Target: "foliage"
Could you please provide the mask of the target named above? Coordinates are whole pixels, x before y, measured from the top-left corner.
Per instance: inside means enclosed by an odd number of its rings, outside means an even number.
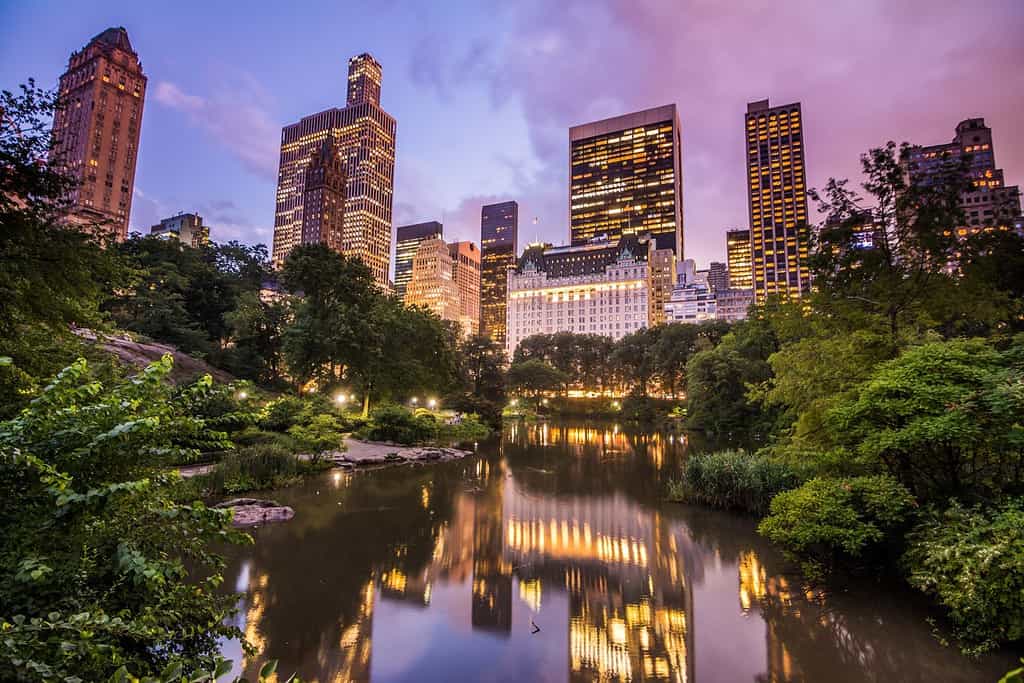
[[[291,427],[298,424],[305,408],[305,404],[302,399],[292,396],[283,396],[268,403],[264,409],[258,425],[263,429],[278,432],[285,432]]]
[[[896,479],[883,475],[846,478],[813,478],[797,488],[779,493],[770,502],[770,514],[758,525],[759,532],[791,554],[804,560],[804,567],[813,574],[832,569],[841,561],[848,566],[854,566],[886,548],[886,544],[896,539],[909,519],[916,504],[912,496]]]
[[[456,389],[446,397],[445,404],[460,412],[478,414],[488,424],[495,427],[500,426],[502,410],[506,401],[505,355],[503,349],[488,337],[478,335],[469,337],[459,344],[457,353],[458,375],[458,383]]]
[[[948,611],[956,633],[971,651],[979,652],[1024,639],[1024,499],[1008,500],[996,509],[966,508],[955,502],[943,512],[932,511],[908,536],[908,547],[903,562],[911,585],[935,597]]]
[[[915,493],[921,501],[966,496],[992,497],[1002,492],[1018,493],[1024,483],[1024,429],[1019,418],[1024,412],[1024,338],[1019,337],[1003,351],[981,339],[929,343],[908,349],[897,358],[880,365],[868,381],[858,386],[851,397],[840,402],[830,414],[836,440],[867,465],[882,467]]]
[[[794,488],[801,483],[801,474],[794,467],[760,455],[741,450],[690,455],[683,468],[681,479],[670,482],[669,499],[705,504],[714,507],[739,510],[757,514],[767,513],[772,498],[777,494]]]
[[[206,496],[239,493],[279,488],[297,483],[304,475],[321,471],[327,466],[322,462],[301,459],[293,450],[277,444],[258,444],[238,449],[230,453],[208,473],[192,477],[187,483],[192,490]]]
[[[226,353],[222,364],[225,369],[235,375],[268,385],[276,385],[282,382],[284,367],[284,331],[291,319],[292,301],[288,298],[281,298],[265,302],[256,292],[246,291],[239,295],[235,309],[224,314],[232,346],[230,353]]]
[[[303,424],[296,424],[288,429],[288,433],[295,441],[299,449],[310,454],[316,459],[323,452],[343,449],[342,438],[346,429],[344,423],[335,415],[328,413],[322,413],[314,416]]]
[[[4,639],[0,646],[0,678],[7,680],[106,679],[123,665],[137,675],[153,675],[174,659],[195,670],[210,665],[217,652],[219,639],[242,637],[227,620],[234,610],[234,597],[220,591],[222,560],[208,550],[211,542],[239,542],[249,538],[231,530],[227,514],[198,503],[183,504],[176,498],[177,476],[164,473],[165,464],[185,459],[191,449],[181,441],[222,441],[223,435],[209,432],[203,421],[190,415],[190,407],[210,392],[210,378],[176,391],[166,380],[172,361],[166,357],[134,377],[105,384],[91,374],[85,361],[79,361],[62,371],[16,418],[0,424],[0,492],[9,509],[0,519],[0,600]]]
[[[478,415],[472,413],[460,415],[452,420],[439,423],[437,441],[441,442],[452,443],[476,441],[485,438],[491,434],[492,428],[483,422]]]
[[[360,438],[373,441],[387,441],[409,445],[428,443],[436,439],[439,433],[439,428],[437,420],[432,413],[425,411],[414,412],[401,406],[393,405],[383,405],[371,412],[370,421],[357,433]]]
[[[514,362],[509,368],[507,375],[509,385],[513,390],[522,395],[530,395],[534,397],[538,397],[545,392],[559,391],[565,384],[567,380],[566,374],[553,366],[541,360],[532,359]]]

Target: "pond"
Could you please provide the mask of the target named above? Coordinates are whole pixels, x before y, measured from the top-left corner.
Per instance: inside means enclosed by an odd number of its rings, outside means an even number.
[[[279,673],[297,673],[307,681],[441,682],[462,681],[580,681],[603,680],[730,682],[809,681],[994,681],[1015,662],[1007,653],[972,661],[938,642],[928,622],[929,612],[918,596],[900,587],[867,583],[826,590],[806,586],[799,573],[756,533],[752,518],[662,501],[665,482],[676,473],[688,446],[680,435],[632,432],[617,425],[549,422],[507,424],[502,435],[477,445],[477,456],[444,464],[353,472],[334,471],[271,495],[296,510],[293,521],[254,530],[255,545],[232,550],[226,579],[243,595],[238,623],[265,658],[279,659]],[[226,655],[240,661],[239,644],[227,643]],[[247,663],[245,674],[255,676],[256,661]]]

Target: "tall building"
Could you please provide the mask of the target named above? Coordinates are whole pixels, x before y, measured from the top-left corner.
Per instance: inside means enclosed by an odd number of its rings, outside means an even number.
[[[123,26],[107,29],[90,40],[83,49],[71,54],[66,72],[60,77],[58,94],[62,106],[54,115],[52,162],[78,183],[68,198],[70,205],[69,221],[85,224],[100,224],[100,229],[120,241],[127,238],[147,78]]]
[[[304,118],[283,128],[276,199],[275,225],[272,254],[275,264],[281,264],[290,250],[301,242],[304,210],[306,170],[314,153],[326,140],[331,139],[346,175],[346,193],[340,253],[360,258],[369,266],[377,283],[383,287],[387,286],[391,239],[396,123],[380,106],[381,66],[367,53],[349,59],[348,72],[347,103],[344,108],[332,108]]]
[[[399,298],[404,299],[407,286],[412,276],[413,260],[421,242],[430,239],[439,239],[443,237],[443,225],[435,220],[411,225],[399,226],[396,230],[396,247],[395,270],[393,281],[395,292]]]
[[[509,267],[515,265],[518,249],[518,203],[513,201],[482,206],[481,214],[481,331],[504,348],[506,335],[507,272]]]
[[[597,240],[585,245],[552,247],[534,244],[524,252],[515,268],[509,270],[506,350],[511,358],[521,340],[534,334],[564,331],[602,335],[617,339],[648,326],[650,282],[648,264],[649,247],[634,235],[627,235],[615,241]]]
[[[312,154],[304,175],[303,206],[302,223],[300,240],[302,244],[323,244],[339,252],[342,251],[346,192],[346,177],[344,167],[334,148],[333,141],[328,137]]]
[[[760,302],[770,295],[777,294],[784,298],[799,298],[810,291],[810,272],[808,264],[808,248],[809,240],[804,143],[800,103],[770,107],[768,99],[748,104],[745,122],[747,174],[754,298]]]
[[[454,278],[454,263],[447,246],[441,238],[434,238],[420,242],[413,260],[412,275],[406,289],[404,301],[408,306],[418,306],[428,309],[443,320],[459,321],[459,290]]]
[[[677,260],[675,252],[671,249],[659,249],[655,240],[651,238],[648,242],[648,260],[649,272],[648,283],[649,287],[648,298],[649,311],[648,316],[648,324],[652,326],[665,322],[665,305],[670,298],[677,279]]]
[[[723,291],[729,287],[729,274],[725,263],[717,262],[710,262],[708,272],[708,283],[710,288],[714,291]]]
[[[753,290],[752,260],[750,234],[750,229],[731,229],[726,231],[727,253],[727,265],[729,286],[736,289]]]
[[[962,236],[988,228],[1011,229],[1015,218],[1021,215],[1020,190],[1018,186],[1006,186],[1003,171],[996,167],[992,132],[982,117],[961,121],[956,127],[952,142],[942,144],[911,148],[909,159],[909,171],[911,179],[915,182],[927,185],[938,180],[950,169],[965,162],[972,188],[961,195],[961,207],[965,214],[966,226],[959,226],[958,232]]]
[[[465,336],[479,334],[480,328],[481,261],[480,251],[474,242],[468,241],[449,243],[449,254],[453,262],[453,278],[457,284],[459,307],[458,320]]]
[[[570,222],[571,244],[578,247],[602,235],[613,241],[624,235],[650,233],[656,238],[658,248],[671,248],[680,259],[683,255],[683,231],[681,129],[675,104],[671,104],[570,128]]]
[[[210,228],[203,224],[203,219],[200,215],[192,213],[181,213],[162,220],[156,225],[151,226],[149,235],[156,237],[177,239],[182,243],[197,248],[209,243]]]

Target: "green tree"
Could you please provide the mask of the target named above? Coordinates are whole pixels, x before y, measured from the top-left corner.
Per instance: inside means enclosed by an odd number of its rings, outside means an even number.
[[[723,321],[712,321],[701,324],[674,324],[665,326],[659,330],[660,334],[653,348],[654,371],[663,389],[674,398],[686,385],[686,366],[693,354],[700,350],[709,349],[718,344],[729,328],[729,324]]]
[[[623,337],[615,343],[611,361],[618,377],[638,396],[647,397],[652,380],[656,374],[655,348],[664,326],[653,328],[644,328]]]
[[[550,364],[536,359],[513,362],[508,371],[508,380],[509,386],[518,393],[536,398],[545,392],[559,391],[568,380],[565,374]]]
[[[475,335],[467,338],[459,344],[456,355],[459,377],[457,388],[445,401],[448,406],[465,413],[476,413],[492,426],[500,425],[502,410],[506,401],[505,354],[502,348],[488,337],[481,335]]]
[[[288,297],[264,302],[256,292],[246,292],[239,297],[236,308],[224,316],[230,332],[230,349],[225,355],[223,367],[235,375],[269,385],[281,383],[283,376],[284,333],[291,320],[291,301]]]

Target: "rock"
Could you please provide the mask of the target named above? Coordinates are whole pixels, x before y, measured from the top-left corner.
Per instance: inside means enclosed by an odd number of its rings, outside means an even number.
[[[261,507],[264,508],[281,507],[278,502],[271,500],[252,498],[236,498],[221,502],[213,506],[216,508],[229,508],[243,506]]]
[[[251,498],[236,498],[214,505],[215,508],[232,510],[232,525],[236,527],[248,527],[271,522],[287,521],[294,517],[294,510],[288,506],[283,506],[275,501]]]

